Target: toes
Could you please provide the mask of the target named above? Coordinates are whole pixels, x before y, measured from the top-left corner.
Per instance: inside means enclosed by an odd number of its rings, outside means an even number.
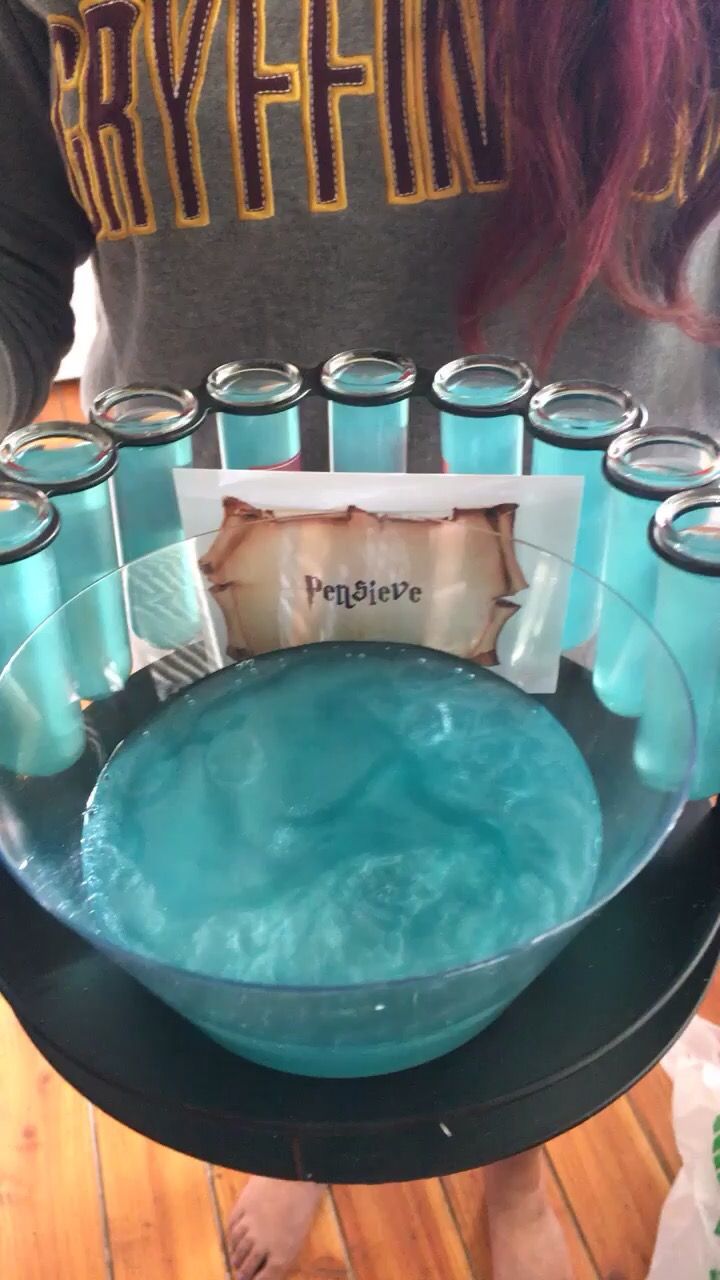
[[[237,1230],[231,1230],[228,1234],[228,1239],[229,1251],[233,1257],[241,1250],[246,1252],[250,1249],[251,1242],[248,1238],[248,1230],[244,1227]]]
[[[244,1222],[244,1208],[242,1203],[242,1199],[238,1199],[232,1209],[227,1220],[228,1228],[232,1229]]]
[[[233,1268],[238,1272],[252,1251],[252,1241],[247,1239],[246,1235],[242,1239],[231,1241],[230,1258]]]
[[[254,1280],[260,1269],[264,1266],[267,1255],[260,1252],[256,1249],[252,1249],[240,1267],[236,1269],[237,1280]]]
[[[280,1280],[287,1274],[287,1270],[280,1270],[267,1258],[257,1273],[254,1280]]]

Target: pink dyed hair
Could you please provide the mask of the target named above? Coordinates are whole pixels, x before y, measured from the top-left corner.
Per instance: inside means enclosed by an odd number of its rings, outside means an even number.
[[[509,300],[538,274],[544,283],[534,334],[538,369],[545,370],[588,288],[600,280],[628,310],[652,319],[670,321],[696,340],[720,345],[720,320],[701,313],[689,293],[685,267],[694,241],[720,209],[720,155],[711,161],[682,205],[675,208],[659,242],[649,241],[650,206],[633,195],[650,145],[674,151],[678,137],[689,155],[708,107],[710,92],[709,20],[718,26],[716,0],[484,0],[491,93],[508,96],[509,186],[466,277],[460,300],[460,330],[466,349],[482,349],[482,319]]]

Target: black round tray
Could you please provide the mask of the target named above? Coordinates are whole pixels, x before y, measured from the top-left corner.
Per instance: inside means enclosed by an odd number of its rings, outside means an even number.
[[[260,1068],[226,1052],[144,990],[135,981],[40,909],[4,871],[0,872],[0,986],[44,1056],[87,1097],[126,1124],[163,1143],[215,1163],[274,1176],[340,1182],[383,1182],[449,1173],[496,1160],[543,1141],[588,1117],[626,1089],[662,1055],[692,1014],[712,974],[720,944],[720,816],[704,804],[689,805],[673,835],[643,874],[591,922],[543,975],[484,1034],[451,1055],[413,1071],[367,1080],[331,1081],[295,1077]]]

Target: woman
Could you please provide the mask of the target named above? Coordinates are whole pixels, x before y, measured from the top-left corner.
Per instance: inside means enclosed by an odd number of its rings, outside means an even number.
[[[715,353],[720,164],[713,66],[720,6],[713,0],[310,0],[292,6],[279,0],[4,0],[0,8],[0,155],[7,180],[0,203],[0,430],[32,420],[72,339],[70,300],[74,267],[92,252],[102,297],[99,330],[84,386],[86,399],[110,384],[147,380],[195,385],[214,365],[239,356],[260,355],[310,364],[344,347],[386,347],[436,367],[464,347],[534,353],[542,374],[586,375],[630,387],[662,420],[713,428],[720,381]],[[570,1274],[559,1228],[544,1198],[538,1153],[526,1154],[486,1171],[496,1280],[565,1280]],[[321,1189],[255,1179],[236,1207],[229,1225],[233,1259],[240,1280],[280,1280],[308,1228]],[[429,422],[415,421],[411,467],[438,470],[435,436]],[[305,464],[324,466],[323,432],[311,417],[305,424]]]

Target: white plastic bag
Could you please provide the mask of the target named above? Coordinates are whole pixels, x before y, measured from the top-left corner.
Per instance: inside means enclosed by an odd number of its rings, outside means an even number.
[[[654,1254],[648,1280],[720,1280],[720,1028],[696,1017],[663,1061],[663,1066],[673,1081],[673,1123],[676,1141],[683,1164],[662,1211]]]

